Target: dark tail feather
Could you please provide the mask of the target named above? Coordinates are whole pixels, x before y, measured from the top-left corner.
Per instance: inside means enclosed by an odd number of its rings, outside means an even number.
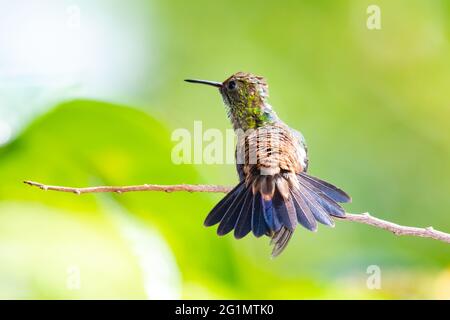
[[[341,217],[345,217],[345,210],[336,202],[348,202],[352,199],[343,191],[327,182],[309,176],[303,173],[294,177],[285,176],[284,182],[289,183],[289,187],[287,195],[281,192],[287,189],[282,186],[278,188],[278,183],[272,200],[273,206],[273,216],[278,218],[282,227],[276,230],[272,229],[274,233],[272,241],[277,247],[277,252],[281,253],[281,249],[285,247],[287,243],[284,242],[287,230],[293,231],[297,222],[307,229],[313,231],[317,230],[317,222],[330,226],[334,226],[334,222],[331,216]],[[298,183],[292,183],[291,178],[297,179]],[[270,221],[266,221],[270,227]]]
[[[297,217],[299,223],[307,229],[313,231],[317,231],[317,225],[316,218],[309,206],[306,199],[303,194],[301,190],[293,190],[292,195],[296,209]]]
[[[282,227],[281,229],[274,234],[270,243],[271,245],[273,244],[274,246],[272,252],[272,258],[276,257],[285,249],[291,238],[293,233],[293,231],[286,228],[287,227]]]
[[[315,197],[305,190],[303,190],[303,191],[299,197],[300,197],[304,200],[306,204],[313,216],[315,220],[325,225],[332,227],[334,226],[334,222],[329,215],[315,199]]]
[[[309,176],[303,173],[302,174],[297,175],[299,184],[297,190],[294,189],[293,193],[294,199],[298,202],[302,209],[304,209],[302,204],[306,205],[309,209],[310,212],[318,222],[330,226],[334,226],[334,223],[330,216],[345,217],[345,210],[336,202],[348,202],[352,199],[345,192],[327,182]],[[299,222],[307,228],[311,230],[305,223],[301,223],[300,216],[299,217]]]
[[[321,208],[323,213],[323,210],[330,215],[340,217],[345,217],[345,210],[337,203],[335,199],[337,198],[336,194],[330,193],[325,193],[321,190],[313,186],[306,177],[310,177],[305,175],[298,175],[299,184],[302,192],[309,201],[310,205]],[[349,196],[341,190],[333,186],[336,190],[340,190],[342,193],[342,198],[344,194],[345,194],[349,202],[351,200]],[[332,186],[331,184],[327,183],[328,186]]]
[[[298,174],[299,180],[303,182],[304,184],[308,184],[315,192],[320,192],[324,194],[328,197],[336,202],[346,203],[351,201],[351,197],[346,193],[342,190],[331,184],[315,177],[310,176],[305,173]]]
[[[204,222],[205,226],[211,226],[220,222],[217,232],[221,236],[234,230],[234,236],[238,239],[242,238],[252,231],[255,236],[259,237],[265,234],[272,238],[271,243],[273,247],[272,256],[276,257],[285,249],[292,235],[297,223],[312,231],[317,230],[317,222],[330,226],[334,226],[334,222],[331,216],[344,217],[346,212],[337,202],[350,202],[352,198],[343,191],[327,182],[310,176],[304,173],[296,175],[292,174],[288,175],[260,176],[249,185],[242,181],[219,202],[208,215]]]
[[[273,205],[272,200],[264,200],[263,203],[263,209],[264,219],[269,229],[269,234],[271,233],[270,231],[277,231],[281,229],[281,224],[276,214],[274,214]]]
[[[251,231],[252,225],[252,211],[254,199],[255,198],[250,187],[246,189],[246,197],[244,205],[241,208],[238,220],[236,221],[234,229],[234,235],[237,240],[244,237]]]
[[[264,202],[262,198],[261,193],[257,192],[253,197],[252,216],[252,221],[251,228],[253,232],[253,234],[257,237],[259,237],[270,232],[267,224],[264,217],[264,206],[263,202]]]
[[[270,232],[268,233],[272,238],[271,242],[274,246],[272,256],[277,256],[285,249],[298,222],[307,229],[313,231],[317,230],[317,222],[330,226],[334,226],[334,222],[331,216],[336,216],[341,217],[345,216],[345,210],[336,202],[349,202],[350,198],[345,192],[334,186],[324,181],[314,178],[302,173],[298,175],[278,175],[273,177],[261,178],[261,189],[255,188],[261,191],[264,199],[271,198],[270,200],[263,200],[263,215]],[[257,210],[254,210],[253,214],[256,219]],[[272,198],[267,196],[272,194]]]
[[[245,188],[244,182],[241,182],[227,194],[211,211],[206,218],[204,222],[204,226],[212,226],[218,223],[222,220],[228,209],[230,205],[235,199]]]
[[[295,207],[292,201],[292,197],[284,198],[278,190],[276,190],[272,199],[273,207],[274,214],[278,220],[281,224],[283,226],[290,230],[294,230],[297,223],[297,219]],[[278,231],[277,229],[273,231]]]
[[[217,235],[221,236],[226,234],[233,230],[239,217],[242,207],[248,193],[244,190],[238,189],[240,193],[235,196],[234,199],[226,210],[226,211],[221,221],[217,230]]]
[[[252,186],[248,186],[243,182],[241,182],[231,191],[214,207],[205,220],[204,225],[211,226],[220,222],[217,231],[217,235],[224,235],[230,232],[234,229],[234,236],[238,239],[245,237],[251,230],[257,237],[271,233],[271,229],[266,221],[265,214],[267,205],[262,198],[261,193],[257,192],[253,194]],[[276,217],[272,223],[276,226],[282,227]],[[270,209],[266,211],[270,213]]]
[[[289,186],[288,181],[280,176],[276,176],[276,187],[273,193],[272,199],[266,202],[271,204],[271,209],[269,212],[265,211],[265,216],[267,223],[271,228],[271,233],[268,234],[272,237],[270,244],[274,245],[272,253],[272,257],[278,256],[285,249],[291,238],[297,224],[299,208],[292,194],[292,190]],[[270,224],[273,220],[274,224]]]

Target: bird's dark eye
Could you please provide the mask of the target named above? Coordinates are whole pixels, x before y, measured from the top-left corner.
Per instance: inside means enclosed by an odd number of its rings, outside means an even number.
[[[235,81],[231,80],[232,81],[229,81],[227,86],[229,90],[233,90],[235,89],[237,85]]]

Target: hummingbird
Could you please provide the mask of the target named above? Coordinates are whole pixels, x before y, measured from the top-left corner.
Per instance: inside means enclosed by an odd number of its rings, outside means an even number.
[[[339,203],[351,202],[351,198],[347,193],[330,183],[308,174],[308,149],[303,135],[283,122],[277,115],[268,101],[268,84],[264,78],[250,73],[238,72],[222,82],[192,79],[186,79],[187,82],[207,85],[218,88],[224,102],[228,116],[238,137],[236,145],[236,166],[239,182],[209,213],[204,222],[205,227],[218,224],[217,234],[221,236],[229,233],[234,230],[234,237],[239,240],[251,232],[257,237],[266,236],[271,237],[272,257],[278,256],[286,247],[298,224],[311,231],[316,231],[318,222],[334,228],[333,217],[345,217],[345,211]]]

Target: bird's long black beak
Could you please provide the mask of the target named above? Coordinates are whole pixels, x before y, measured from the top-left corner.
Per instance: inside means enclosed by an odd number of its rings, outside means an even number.
[[[211,81],[205,80],[189,79],[185,79],[186,82],[195,83],[203,84],[220,88],[222,87],[222,83],[220,82]]]

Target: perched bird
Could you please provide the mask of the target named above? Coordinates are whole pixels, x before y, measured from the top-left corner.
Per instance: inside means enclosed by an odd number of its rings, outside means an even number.
[[[248,73],[238,72],[222,82],[188,79],[184,81],[218,87],[221,94],[234,129],[238,136],[236,150],[236,166],[240,181],[210,212],[204,222],[205,226],[219,225],[217,231],[218,235],[224,235],[234,230],[235,239],[242,238],[252,231],[256,238],[265,235],[270,236],[273,246],[272,257],[277,256],[285,249],[298,223],[307,229],[313,231],[317,230],[317,222],[330,226],[335,226],[331,216],[344,217],[345,212],[339,203],[351,202],[350,196],[340,189],[329,183],[307,174],[308,160],[306,143],[301,133],[291,128],[278,118],[268,101],[268,86],[264,78]]]

